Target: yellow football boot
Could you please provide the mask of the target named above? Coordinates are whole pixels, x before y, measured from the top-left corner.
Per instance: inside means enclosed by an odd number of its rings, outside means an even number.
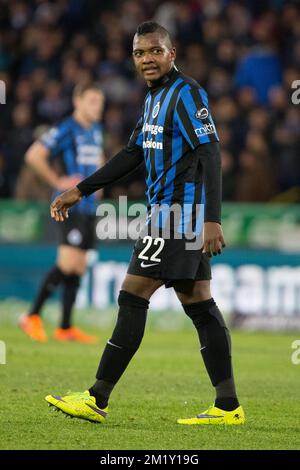
[[[54,406],[57,410],[61,410],[66,414],[72,417],[75,417],[99,423],[103,423],[107,415],[108,407],[104,409],[100,409],[96,404],[95,397],[90,395],[89,390],[82,393],[78,392],[76,393],[70,392],[70,394],[65,396],[61,396],[49,395],[44,398],[49,404],[49,406]]]
[[[228,425],[239,425],[245,423],[245,415],[242,406],[237,407],[234,411],[226,411],[216,407],[213,405],[204,412],[192,418],[182,419],[178,419],[177,422],[178,424],[191,425]]]

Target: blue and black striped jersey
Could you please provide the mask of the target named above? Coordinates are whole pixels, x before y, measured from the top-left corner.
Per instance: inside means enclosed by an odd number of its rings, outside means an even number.
[[[95,172],[101,165],[101,160],[103,153],[103,139],[102,126],[96,122],[87,128],[83,127],[71,116],[42,135],[39,140],[50,152],[50,158],[60,157],[62,159],[65,173],[68,176],[76,174],[80,175],[84,178]],[[81,213],[88,214],[95,214],[95,194],[89,198],[82,199],[78,205],[72,209]]]
[[[147,185],[147,193],[149,207],[160,205],[167,207],[178,203],[183,209],[183,217],[180,232],[185,233],[189,224],[192,224],[194,233],[200,233],[203,227],[205,198],[203,182],[202,166],[195,150],[199,145],[219,141],[216,129],[209,109],[207,94],[201,86],[192,79],[174,69],[159,86],[150,89],[144,100],[143,113],[129,141],[128,148],[139,145],[143,152],[147,173],[146,181]],[[162,227],[166,217],[163,213],[159,220]]]

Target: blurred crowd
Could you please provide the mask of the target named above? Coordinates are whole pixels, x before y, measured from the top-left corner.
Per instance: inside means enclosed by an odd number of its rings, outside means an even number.
[[[212,111],[221,140],[223,173],[223,199],[229,201],[299,201],[300,173],[300,105],[292,103],[292,83],[300,78],[300,11],[298,2],[277,0],[242,1],[216,0],[122,0],[118,1],[68,0],[0,0],[0,79],[6,83],[7,100],[5,105],[0,104],[0,197],[35,198],[49,198],[48,190],[26,191],[28,175],[24,166],[24,155],[28,147],[45,129],[61,120],[72,111],[71,93],[76,82],[100,81],[106,97],[104,121],[106,159],[110,158],[126,143],[138,117],[146,90],[143,81],[136,76],[131,59],[132,38],[138,24],[144,20],[153,19],[166,27],[173,36],[177,50],[176,66],[182,71],[197,80],[208,92]],[[107,198],[126,193],[132,199],[144,199],[144,176],[142,170],[106,191]]]

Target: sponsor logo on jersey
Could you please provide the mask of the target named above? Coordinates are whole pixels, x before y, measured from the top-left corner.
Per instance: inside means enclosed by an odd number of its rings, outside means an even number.
[[[151,135],[156,135],[160,133],[163,133],[164,129],[164,127],[159,125],[154,125],[146,123],[143,125],[142,132],[150,132]]]
[[[160,108],[160,102],[158,102],[153,109],[152,114],[152,118],[156,118],[159,112]]]
[[[196,129],[194,129],[197,137],[200,137],[206,135],[215,133],[216,131],[214,124],[210,123],[211,124],[205,124],[202,126]]]
[[[205,108],[202,108],[195,113],[195,117],[198,119],[203,119],[207,118],[209,114],[208,109],[204,107]]]
[[[151,148],[156,149],[163,150],[163,143],[161,142],[157,142],[153,140],[144,140],[143,143],[143,148]]]
[[[76,160],[78,164],[87,165],[94,165],[98,166],[99,164],[99,147],[95,145],[82,145],[78,147],[78,152]]]

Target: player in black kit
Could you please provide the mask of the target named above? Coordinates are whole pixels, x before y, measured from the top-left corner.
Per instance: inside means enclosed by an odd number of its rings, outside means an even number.
[[[238,401],[232,369],[230,335],[223,318],[210,292],[211,273],[209,259],[213,255],[220,254],[225,245],[221,224],[221,167],[218,137],[209,109],[207,95],[198,83],[179,72],[174,64],[176,53],[168,32],[156,22],[145,22],[139,26],[133,40],[133,59],[137,70],[144,78],[149,88],[140,118],[127,146],[98,171],[55,199],[51,206],[51,216],[58,222],[68,217],[68,209],[85,197],[128,174],[144,161],[147,172],[148,217],[144,230],[135,245],[131,261],[118,298],[119,310],[117,322],[113,333],[104,350],[96,376],[96,383],[85,393],[62,396],[47,395],[46,401],[70,415],[98,422],[104,421],[107,413],[109,396],[137,350],[143,338],[149,301],[153,293],[163,285],[174,288],[186,314],[192,319],[199,337],[202,357],[216,394],[215,403],[204,412],[192,418],[178,420],[178,424],[243,424],[245,420],[244,412]]]

